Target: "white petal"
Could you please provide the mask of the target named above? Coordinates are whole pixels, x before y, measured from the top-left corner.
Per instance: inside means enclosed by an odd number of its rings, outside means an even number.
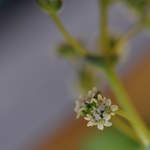
[[[111,99],[107,99],[106,102],[106,106],[110,106],[111,104]]]
[[[95,119],[96,121],[97,119],[97,121],[101,119],[100,115],[98,113],[94,112],[93,115]]]
[[[84,96],[80,95],[79,97],[79,101],[83,101],[84,100]]]
[[[75,104],[75,105],[79,105],[80,104],[78,99],[77,101],[76,99]]]
[[[95,124],[91,121],[90,121],[87,123],[87,127],[94,126]]]
[[[84,117],[85,120],[90,121],[91,120],[91,116],[90,115],[86,115],[88,116]]]
[[[75,112],[78,112],[80,108],[80,106],[78,102],[77,101],[74,109]]]
[[[100,112],[105,110],[105,104],[104,106],[103,104],[99,106],[98,111]]]
[[[108,121],[107,120],[104,124],[104,126],[108,127],[112,126],[112,123]]]
[[[95,95],[95,93],[92,93],[92,97],[96,96]]]
[[[93,102],[97,103],[97,101],[94,97],[93,99],[92,97],[91,102]]]
[[[77,114],[78,111],[78,108],[76,107],[75,106],[74,110]]]
[[[111,112],[111,115],[114,116],[116,114],[113,112]]]
[[[76,118],[77,119],[79,119],[80,115],[80,113],[77,113]]]
[[[93,87],[92,91],[95,93],[98,91],[96,87]]]
[[[97,94],[99,95],[97,96],[99,101],[103,99],[101,94]]]
[[[79,100],[75,102],[75,105],[79,106],[81,103]]]
[[[91,98],[92,96],[92,91],[90,91],[92,90],[88,91],[88,98]]]
[[[113,105],[112,104],[111,109],[113,112],[118,110],[118,106],[117,105]]]
[[[105,112],[104,112],[103,116],[106,121],[107,121],[111,119],[111,115]]]
[[[98,123],[97,127],[99,128],[97,129],[103,130],[104,128],[103,124],[102,123]]]

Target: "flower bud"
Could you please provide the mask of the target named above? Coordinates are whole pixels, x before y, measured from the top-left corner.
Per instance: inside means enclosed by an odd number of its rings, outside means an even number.
[[[62,0],[37,0],[38,5],[45,11],[48,13],[56,13],[57,12],[61,9],[62,5]]]
[[[76,50],[74,49],[75,48],[70,45],[71,44],[64,43],[63,43],[59,45],[57,49],[57,51],[59,55],[64,57],[67,58],[72,59],[76,57],[77,55]]]

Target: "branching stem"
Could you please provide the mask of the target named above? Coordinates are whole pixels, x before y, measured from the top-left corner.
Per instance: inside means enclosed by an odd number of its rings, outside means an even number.
[[[123,46],[130,40],[135,36],[143,29],[143,25],[140,23],[138,24],[136,24],[132,27],[125,33],[121,36],[116,45],[114,48],[114,52],[115,51],[118,53],[120,53],[120,51],[122,47]]]
[[[137,135],[134,131],[132,127],[133,126],[131,126],[126,122],[120,118],[118,117],[114,117],[113,121],[113,125],[119,130],[129,137],[136,141],[137,143],[141,143],[142,145],[141,141]],[[119,113],[119,115],[117,114],[119,117],[120,115]]]
[[[129,120],[131,124],[137,135],[138,135],[142,142],[145,147],[147,147],[150,142],[149,133],[149,132],[144,122],[140,117],[136,110],[131,102],[131,100],[128,95],[125,91],[122,85],[122,84],[114,70],[111,67],[107,66],[104,70],[106,76],[113,91],[114,92],[119,103],[122,108],[126,113],[126,114],[129,118]]]
[[[123,117],[129,117],[129,119],[128,119],[136,133],[139,138],[145,147],[147,147],[149,144],[150,143],[149,132],[146,126],[143,121],[140,117],[133,105],[128,95],[124,89],[118,77],[113,68],[109,65],[108,66],[106,61],[106,64],[103,69],[106,76],[112,89],[115,94],[118,101],[120,105],[125,112],[127,114]],[[101,0],[101,34],[100,39],[101,37],[101,42],[104,54],[105,55],[107,59],[107,55],[109,51],[109,40],[108,36],[107,19],[108,0]],[[87,56],[87,51],[70,35],[61,22],[58,16],[54,13],[50,13],[50,15],[57,26],[67,41],[69,43],[74,47],[79,54],[79,55],[83,57]],[[120,40],[120,43],[118,43],[118,47],[117,48],[126,41],[133,35],[136,33],[137,33],[137,29],[139,30],[141,28],[137,28],[135,31],[132,31],[130,32],[124,37]]]
[[[65,38],[68,43],[72,45],[81,56],[85,56],[87,53],[85,49],[79,44],[77,40],[73,38],[65,28],[64,26],[57,15],[58,14],[52,13],[50,13],[50,15],[53,20],[58,28]]]
[[[99,0],[100,2],[100,37],[99,48],[101,48],[100,51],[102,50],[104,56],[105,54],[105,57],[108,53],[109,45],[108,41],[109,43],[108,37],[109,39],[108,34],[108,22],[107,18],[108,20],[107,14],[108,16],[107,12],[108,14],[108,2],[109,4],[108,0]]]

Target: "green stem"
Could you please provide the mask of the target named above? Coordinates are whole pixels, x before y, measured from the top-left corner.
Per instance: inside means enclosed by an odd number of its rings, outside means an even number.
[[[85,49],[73,38],[65,28],[62,23],[61,21],[57,15],[58,14],[52,13],[50,13],[50,15],[53,20],[58,28],[65,38],[69,44],[71,44],[81,56],[85,56],[87,53]]]
[[[149,136],[148,134],[148,130],[144,123],[139,116],[132,103],[128,95],[125,91],[117,75],[113,69],[109,66],[106,66],[104,70],[110,85],[115,94],[118,101],[123,110],[124,110],[129,117],[130,118],[130,122],[134,129],[136,133],[139,137],[140,138],[142,143],[147,147],[150,142]]]
[[[100,2],[100,17],[101,15],[100,23],[101,25],[100,28],[101,26],[100,30],[101,28],[100,33],[100,38],[99,36],[100,40],[100,46],[98,47],[101,47],[103,51],[103,53],[105,56],[109,53],[107,53],[109,48],[109,44],[108,41],[109,43],[108,36],[108,22],[107,18],[108,2],[109,4],[108,0],[100,0],[101,4]]]
[[[118,115],[124,118],[125,119],[130,122],[130,120],[133,120],[129,118],[131,117],[127,115],[127,113],[121,110],[119,110],[115,113]]]
[[[141,141],[137,135],[134,131],[132,127],[130,126],[129,125],[129,124],[125,122],[125,121],[118,117],[113,117],[115,118],[111,121],[113,121],[113,125],[119,130],[121,131],[119,132],[122,132],[126,135],[134,140],[138,143],[142,144]]]

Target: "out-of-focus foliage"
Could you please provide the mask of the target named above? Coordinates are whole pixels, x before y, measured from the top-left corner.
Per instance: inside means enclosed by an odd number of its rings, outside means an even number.
[[[129,10],[133,10],[139,18],[143,25],[145,25],[145,27],[150,27],[150,0],[110,0],[111,4],[117,3],[120,2],[126,5],[129,9]]]
[[[148,150],[150,150],[150,144],[147,149]]]
[[[124,0],[128,5],[137,11],[143,13],[144,12],[146,7],[148,3],[148,0]]]
[[[82,143],[81,142],[82,148],[82,150],[142,150],[142,147],[134,141],[133,140],[129,138],[125,135],[117,130],[118,129],[111,128],[106,130],[102,133],[103,132],[96,132],[96,133],[91,135],[91,133],[88,137],[82,138],[86,140]]]
[[[129,5],[130,9],[132,9],[136,11],[140,18],[142,22],[145,26],[149,26],[150,28],[150,0],[124,0],[124,1],[127,5],[128,7]]]
[[[61,8],[62,6],[62,0],[37,0],[38,5],[45,11],[48,13],[58,12]]]
[[[118,40],[116,38],[112,37],[110,37],[109,40],[109,48],[110,46],[109,53],[109,59],[111,64],[113,65],[117,64],[119,57],[118,53],[115,48],[116,44]]]
[[[94,55],[89,55],[85,58],[87,62],[97,67],[104,68],[105,64],[105,57]]]
[[[71,59],[77,57],[78,54],[77,53],[75,49],[74,50],[74,46],[73,48],[70,44],[65,43],[62,43],[62,45],[61,43],[57,49],[57,51],[59,55],[64,57],[67,58]]]
[[[96,83],[99,83],[98,77],[97,79],[92,68],[86,65],[83,65],[80,69],[78,75],[80,89],[85,93],[87,93],[88,90],[97,85]]]
[[[109,39],[109,48],[110,46],[109,53],[109,58],[111,65],[115,65],[119,63],[117,62],[121,62],[126,61],[128,54],[129,50],[129,46],[128,42],[123,42],[122,39],[117,38],[119,37],[111,36]]]

